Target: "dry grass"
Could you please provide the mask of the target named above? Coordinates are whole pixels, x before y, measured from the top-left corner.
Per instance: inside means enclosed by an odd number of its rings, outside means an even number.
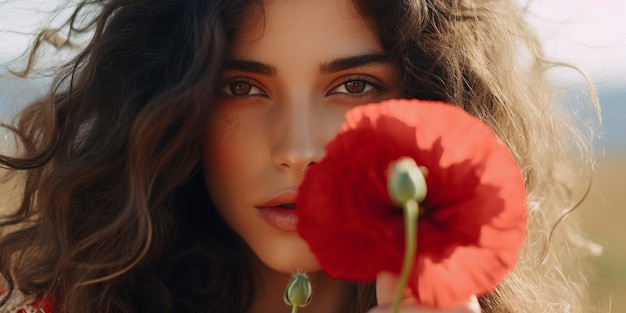
[[[0,216],[5,214],[9,212],[16,207],[20,199],[19,194],[20,194],[16,185],[17,178],[13,177],[13,178],[6,177],[6,172],[0,168]]]
[[[594,270],[596,275],[590,278],[592,293],[597,305],[607,309],[614,313],[626,312],[626,182],[626,153],[611,156],[600,161],[600,166],[594,176],[592,189],[588,197],[577,213],[582,217],[583,226],[589,238],[603,246],[603,254],[594,260]]]
[[[589,238],[603,246],[603,254],[594,260],[593,267],[595,275],[590,278],[591,289],[595,304],[600,307],[608,309],[613,313],[619,313],[626,312],[626,170],[626,152],[621,156],[612,156],[601,161],[600,166],[594,176],[593,186],[589,196],[577,212],[583,219],[583,227]],[[16,203],[16,190],[10,182],[5,184],[0,183],[0,214]]]

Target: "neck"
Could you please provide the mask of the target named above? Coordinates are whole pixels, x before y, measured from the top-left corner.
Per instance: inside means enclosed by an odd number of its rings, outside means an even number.
[[[261,262],[257,260],[255,267],[258,276],[254,299],[248,313],[287,313],[291,312],[291,307],[285,304],[283,300],[283,295],[285,288],[290,280],[291,274],[282,273],[270,269]],[[336,281],[331,279],[320,271],[313,273],[308,273],[312,286],[313,291],[311,303],[306,307],[297,309],[299,313],[316,312],[346,312],[348,303],[354,296],[354,289],[352,284],[342,281]]]

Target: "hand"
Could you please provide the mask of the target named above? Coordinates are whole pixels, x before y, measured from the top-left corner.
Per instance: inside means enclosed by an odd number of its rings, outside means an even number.
[[[397,283],[397,277],[390,273],[382,273],[378,275],[376,283],[376,293],[378,305],[367,313],[387,313],[391,312],[394,295]],[[403,313],[455,313],[481,313],[481,309],[476,296],[472,296],[466,303],[456,308],[445,310],[439,310],[426,308],[418,306],[414,300],[414,299],[404,299],[400,311]]]

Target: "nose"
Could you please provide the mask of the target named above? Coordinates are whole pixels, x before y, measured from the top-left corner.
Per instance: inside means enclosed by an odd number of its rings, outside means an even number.
[[[328,138],[322,112],[316,112],[313,106],[304,105],[285,107],[277,117],[274,130],[276,134],[272,151],[272,158],[275,165],[282,170],[289,171],[297,175],[302,175],[311,165],[320,161],[324,155],[324,145]]]

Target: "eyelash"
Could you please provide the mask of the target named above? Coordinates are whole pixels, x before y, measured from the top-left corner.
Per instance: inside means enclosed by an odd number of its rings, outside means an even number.
[[[368,96],[373,92],[380,91],[384,91],[384,89],[380,84],[375,82],[367,77],[361,76],[354,77],[354,76],[345,79],[330,90],[326,95],[341,95],[355,98],[359,98]],[[250,79],[244,78],[234,78],[224,82],[220,89],[225,96],[231,98],[240,98],[254,96],[258,96],[267,97],[267,93],[262,88],[258,87],[258,83]],[[252,89],[258,89],[258,93],[240,95],[236,95],[232,93],[233,84],[244,84],[248,86]],[[345,85],[351,82],[358,82],[366,84],[363,91],[355,93],[348,92],[340,92],[336,90],[342,87],[347,89]],[[371,87],[369,91],[367,87]]]
[[[258,83],[250,79],[244,78],[235,78],[225,81],[220,89],[225,96],[231,98],[240,98],[254,96],[259,96],[266,97],[267,95],[265,91],[262,88],[258,87]],[[243,84],[247,85],[251,88],[258,89],[259,91],[258,93],[241,95],[236,95],[232,93],[232,88],[233,84]]]
[[[384,88],[380,84],[375,82],[371,79],[367,77],[363,76],[355,76],[357,77],[352,76],[347,78],[333,88],[327,95],[339,94],[351,97],[359,98],[369,96],[373,92],[380,91],[384,91]],[[344,92],[340,92],[334,91],[341,87],[346,88],[345,85],[351,82],[359,82],[367,84],[364,91],[356,93]],[[369,84],[374,90],[367,90]]]

